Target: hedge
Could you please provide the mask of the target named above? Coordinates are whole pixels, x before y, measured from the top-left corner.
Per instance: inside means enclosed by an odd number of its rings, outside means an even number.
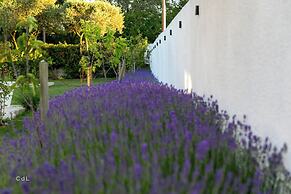
[[[79,63],[81,56],[80,52],[79,45],[67,44],[44,44],[42,48],[50,56],[52,60],[52,64],[50,66],[50,70],[61,69],[63,69],[65,74],[65,78],[79,78],[79,67],[80,69]]]

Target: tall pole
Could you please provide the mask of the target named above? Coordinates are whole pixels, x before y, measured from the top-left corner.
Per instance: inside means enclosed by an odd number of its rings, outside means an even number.
[[[39,65],[40,81],[40,106],[41,120],[45,122],[46,122],[46,117],[48,110],[49,106],[48,102],[49,98],[48,93],[48,64],[46,61],[42,60]]]
[[[166,27],[166,0],[162,0],[162,31],[165,31]]]

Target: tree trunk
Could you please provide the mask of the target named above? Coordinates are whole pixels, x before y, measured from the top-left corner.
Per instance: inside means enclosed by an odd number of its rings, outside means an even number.
[[[122,62],[122,79],[125,77],[126,67],[125,57],[124,59],[123,57]]]
[[[118,73],[113,66],[112,68],[115,74],[117,80],[118,76]]]
[[[16,50],[18,50],[18,46],[16,38],[16,31],[15,31],[11,34],[10,34],[12,38],[13,42],[14,45]]]
[[[28,51],[29,53],[28,44],[28,40],[29,36],[28,27],[26,27],[26,50],[25,48],[26,56],[26,74],[30,73],[29,72],[29,54]]]
[[[91,65],[87,67],[87,86],[90,87],[91,87],[92,79],[92,65]]]
[[[85,36],[85,42],[87,54],[89,51],[89,44],[87,38]]]
[[[104,63],[102,63],[102,69],[104,77],[105,78],[107,78],[107,71],[106,71]]]
[[[125,63],[125,59],[123,57],[121,64],[119,64],[118,69],[118,81],[120,81],[124,78],[125,74],[125,67],[126,67]]]
[[[6,44],[8,37],[7,39],[7,35],[6,31],[3,32],[4,40],[5,45]]]
[[[14,63],[12,58],[11,56],[11,60],[13,71],[15,78],[19,77],[18,76],[18,72],[17,71]],[[11,49],[10,51],[10,56],[11,54]]]
[[[122,80],[121,79],[121,72],[122,66],[120,62],[118,65],[118,81]]]
[[[46,43],[46,30],[44,26],[42,30],[43,32],[43,42]]]
[[[83,38],[83,34],[79,35],[80,39],[79,38],[80,44],[80,53],[82,56],[82,52]]]

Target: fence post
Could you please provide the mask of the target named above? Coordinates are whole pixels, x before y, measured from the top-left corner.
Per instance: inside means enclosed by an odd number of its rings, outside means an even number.
[[[48,98],[49,100],[48,91],[48,64],[46,61],[42,60],[39,64],[40,83],[40,107],[41,119],[42,121],[46,121],[46,115],[49,107],[48,106]]]

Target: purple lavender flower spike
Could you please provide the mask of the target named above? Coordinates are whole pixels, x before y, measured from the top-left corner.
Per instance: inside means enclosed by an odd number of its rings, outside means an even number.
[[[197,144],[196,151],[196,156],[198,160],[204,160],[204,159],[210,148],[209,142],[207,140],[203,140]]]

